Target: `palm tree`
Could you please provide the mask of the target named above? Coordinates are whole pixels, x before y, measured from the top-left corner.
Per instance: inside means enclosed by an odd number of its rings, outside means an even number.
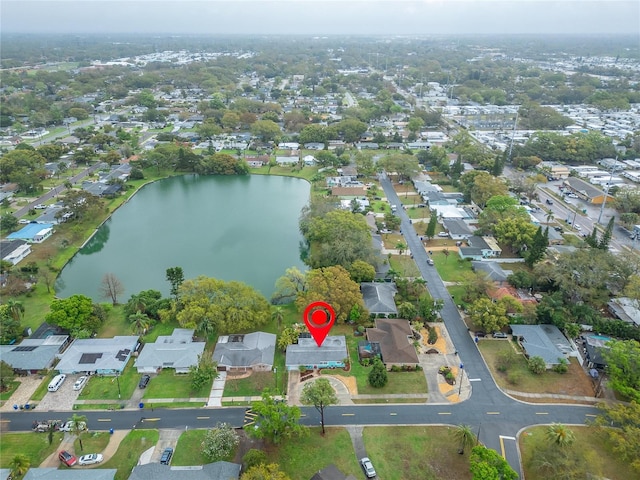
[[[476,437],[470,426],[462,424],[457,426],[454,432],[454,436],[456,440],[460,442],[460,446],[457,452],[462,455],[466,447],[473,448],[476,444]]]
[[[24,305],[20,301],[12,299],[8,299],[6,303],[9,308],[9,312],[11,316],[15,321],[19,322],[22,318],[22,314],[24,313],[25,309]]]
[[[284,318],[284,312],[282,308],[283,307],[275,307],[272,311],[271,315],[271,319],[277,322],[278,330],[279,332],[281,329],[281,325]]]
[[[407,249],[407,245],[402,242],[398,242],[396,245],[396,249],[399,251],[399,255],[403,255],[404,251]]]
[[[28,457],[24,454],[16,454],[13,458],[10,464],[11,474],[12,478],[16,478],[26,473],[30,467],[30,461]]]
[[[446,248],[442,250],[442,252],[445,257],[445,262],[446,260],[446,258],[447,260],[450,254],[450,250],[449,252],[448,248]]]
[[[129,315],[128,319],[132,324],[132,328],[136,333],[140,335],[146,332],[150,325],[150,320],[148,316],[144,313],[139,310],[134,314]]]
[[[574,442],[575,438],[573,432],[564,425],[557,423],[552,423],[547,429],[546,433],[548,440],[557,445],[561,447],[567,446]]]
[[[81,451],[83,450],[83,445],[81,437],[82,432],[86,430],[87,426],[87,416],[74,414],[71,419],[72,425],[72,430],[74,434],[78,437],[79,442]]]

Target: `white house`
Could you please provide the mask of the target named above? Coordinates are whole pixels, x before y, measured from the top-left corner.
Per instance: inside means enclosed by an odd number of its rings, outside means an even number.
[[[155,373],[164,368],[174,368],[176,373],[189,373],[189,368],[198,364],[199,356],[203,353],[205,346],[205,342],[193,342],[194,329],[189,329],[175,328],[170,336],[158,336],[156,342],[146,344],[139,355],[135,363],[138,373]]]

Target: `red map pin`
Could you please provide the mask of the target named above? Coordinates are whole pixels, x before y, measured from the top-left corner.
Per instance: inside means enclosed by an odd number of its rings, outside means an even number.
[[[319,301],[309,304],[306,308],[303,315],[304,321],[317,344],[319,348],[326,338],[331,328],[335,322],[335,311],[328,303]]]

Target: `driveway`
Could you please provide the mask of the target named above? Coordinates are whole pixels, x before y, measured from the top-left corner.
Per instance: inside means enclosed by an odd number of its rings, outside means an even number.
[[[3,404],[0,408],[0,412],[7,411],[14,411],[13,405],[23,405],[29,402],[29,400],[43,380],[41,376],[37,375],[31,375],[33,376],[19,377],[15,379],[21,383],[9,399],[3,402]]]
[[[40,402],[37,402],[37,411],[59,410],[67,410],[71,411],[81,391],[72,390],[75,382],[81,375],[77,374],[75,375],[67,375],[66,379],[57,392],[48,392]]]

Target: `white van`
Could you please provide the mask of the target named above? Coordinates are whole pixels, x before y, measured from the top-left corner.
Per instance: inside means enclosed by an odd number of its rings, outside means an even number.
[[[53,392],[57,391],[63,383],[66,378],[66,374],[59,374],[54,377],[51,381],[48,386],[48,391]]]

